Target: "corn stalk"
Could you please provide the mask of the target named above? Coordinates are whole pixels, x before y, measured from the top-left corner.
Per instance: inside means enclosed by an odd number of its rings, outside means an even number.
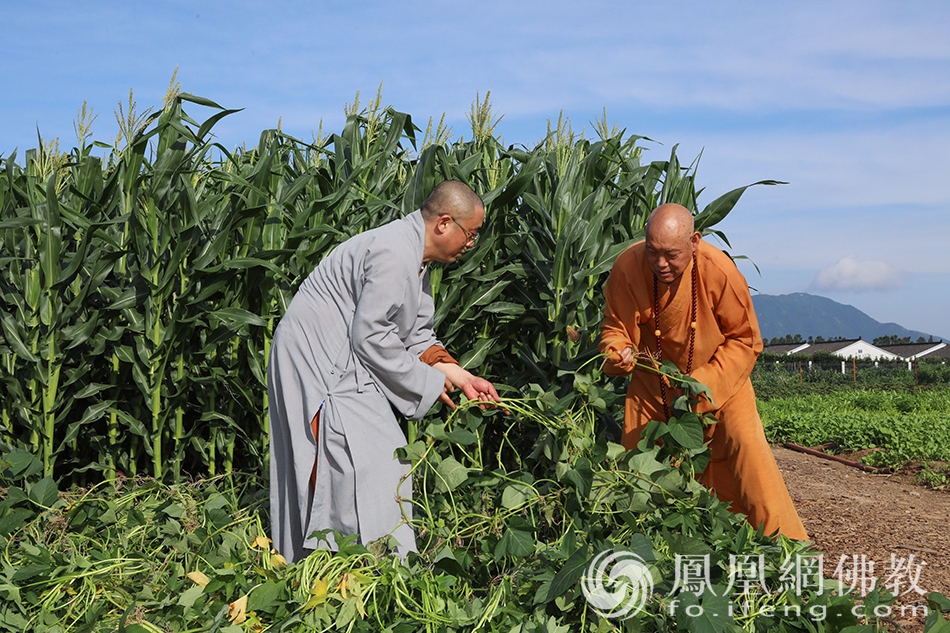
[[[299,284],[328,251],[349,237],[416,210],[435,185],[449,177],[469,183],[484,199],[488,213],[477,246],[456,265],[431,269],[438,335],[468,368],[520,390],[533,383],[562,395],[601,392],[577,373],[593,357],[602,308],[601,289],[616,255],[640,235],[647,213],[661,202],[676,201],[695,211],[699,229],[712,234],[746,188],[727,193],[700,211],[696,205],[696,161],[684,169],[673,148],[668,160],[643,162],[645,140],[599,124],[596,142],[575,134],[564,117],[534,148],[506,146],[495,133],[498,117],[487,96],[472,106],[472,140],[451,140],[444,126],[416,144],[420,132],[409,115],[384,106],[380,94],[364,109],[356,99],[341,130],[306,142],[266,129],[254,147],[229,150],[212,142],[215,123],[233,111],[175,89],[159,111],[138,113],[133,100],[121,110],[122,138],[114,144],[89,143],[92,115],[80,113],[79,148],[61,155],[56,144],[40,142],[20,167],[14,154],[0,164],[0,442],[40,455],[46,474],[78,481],[98,470],[107,478],[144,472],[165,480],[206,473],[265,470],[268,446],[266,364],[274,329]],[[191,118],[184,108],[209,108],[213,113],[202,123]],[[104,161],[92,155],[93,148],[112,147]]]

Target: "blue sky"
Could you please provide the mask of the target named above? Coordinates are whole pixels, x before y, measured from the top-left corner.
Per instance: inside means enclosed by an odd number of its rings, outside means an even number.
[[[0,4],[0,28],[5,54],[0,69],[0,156],[35,147],[37,125],[45,140],[59,137],[64,149],[76,144],[72,125],[84,100],[97,114],[93,138],[110,141],[117,133],[113,112],[133,88],[139,109],[160,104],[176,66],[182,89],[242,110],[214,128],[224,146],[255,143],[260,131],[282,122],[283,130],[308,140],[318,127],[339,129],[357,90],[366,104],[382,82],[384,102],[412,115],[420,127],[444,113],[455,137],[471,134],[465,117],[477,95],[489,92],[505,142],[534,145],[562,110],[579,132],[606,111],[608,122],[650,138],[648,157],[665,158],[675,144],[684,163],[703,153],[698,172],[706,203],[729,189],[763,179],[788,181],[786,186],[751,188],[721,227],[730,239],[733,253],[747,255],[761,271],[740,263],[752,287],[765,294],[812,292],[858,307],[875,319],[950,338],[950,2],[793,2],[539,2],[204,2],[35,1]]]

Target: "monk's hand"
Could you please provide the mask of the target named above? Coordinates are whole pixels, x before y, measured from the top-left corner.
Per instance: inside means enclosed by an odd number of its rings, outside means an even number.
[[[472,380],[460,386],[464,394],[471,400],[476,400],[482,402],[479,406],[482,410],[491,407],[497,406],[490,403],[496,403],[500,402],[500,398],[495,388],[491,382],[481,377],[472,376]]]
[[[620,351],[619,353],[622,365],[628,366],[633,364],[633,351],[631,347],[627,347]]]
[[[467,398],[480,402],[480,409],[496,406],[490,403],[498,403],[500,399],[495,388],[491,382],[483,378],[474,375],[456,364],[439,362],[432,366],[446,374],[446,382],[451,384],[453,388],[460,388]],[[453,389],[445,389],[439,399],[444,402],[443,397],[449,399],[448,393]]]
[[[456,389],[447,376],[444,381],[444,385],[443,390],[438,399],[442,403],[446,404],[449,408],[454,410],[457,406],[448,394]]]

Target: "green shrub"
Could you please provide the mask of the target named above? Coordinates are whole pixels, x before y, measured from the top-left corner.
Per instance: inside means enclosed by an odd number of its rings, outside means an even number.
[[[822,395],[812,395],[760,400],[758,406],[767,435],[772,442],[789,441],[810,447],[834,441],[837,451],[855,451],[875,448],[880,450],[867,456],[864,462],[875,465],[901,466],[910,461],[950,460],[950,391],[921,391],[915,393],[887,391],[845,391]]]

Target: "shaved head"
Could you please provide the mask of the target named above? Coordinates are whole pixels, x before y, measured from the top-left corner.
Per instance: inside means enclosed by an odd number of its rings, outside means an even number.
[[[647,239],[664,237],[674,240],[688,241],[695,231],[693,217],[689,210],[680,205],[671,203],[659,206],[650,215],[645,226],[645,232]]]
[[[420,211],[426,226],[426,239],[423,263],[434,261],[444,263],[450,263],[455,261],[470,248],[474,246],[485,217],[484,205],[481,199],[468,185],[456,180],[447,180],[436,186],[422,204]]]
[[[449,215],[460,220],[471,219],[479,211],[484,211],[484,206],[482,200],[468,185],[456,180],[447,180],[436,186],[423,203],[421,207],[422,214],[426,221],[436,220],[440,215]]]
[[[647,263],[659,282],[670,283],[677,279],[686,269],[701,240],[701,235],[695,231],[693,217],[689,210],[679,204],[665,204],[656,208],[649,217],[645,227],[645,242]]]

